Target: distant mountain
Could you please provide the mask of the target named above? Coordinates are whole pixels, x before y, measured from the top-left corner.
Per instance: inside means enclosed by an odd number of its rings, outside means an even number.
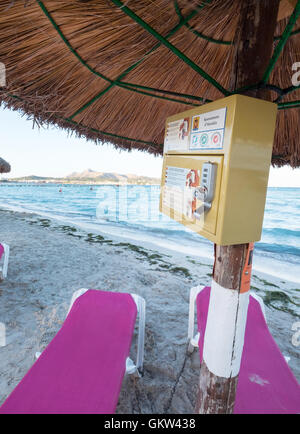
[[[56,178],[35,176],[35,175],[23,177],[15,178],[11,178],[7,180],[10,182],[26,182],[49,183],[73,183],[80,184],[78,183],[107,184],[152,184],[160,184],[160,179],[151,177],[141,176],[130,174],[127,175],[107,172],[99,172],[89,169],[82,172],[74,172],[62,178]]]
[[[99,172],[88,169],[82,172],[74,172],[67,176],[66,179],[75,180],[91,180],[99,182],[127,183],[137,183],[141,182],[158,183],[159,179],[142,176],[131,174],[126,175],[108,172]]]
[[[83,178],[94,178],[104,174],[103,172],[97,172],[90,169],[88,169],[82,172],[73,172],[65,177],[68,178],[74,178],[78,179]]]

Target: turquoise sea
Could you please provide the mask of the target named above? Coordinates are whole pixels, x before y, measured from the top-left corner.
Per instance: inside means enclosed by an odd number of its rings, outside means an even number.
[[[0,185],[0,207],[13,210],[32,212],[44,216],[58,219],[69,224],[74,224],[86,229],[139,241],[140,243],[149,242],[159,247],[168,248],[186,254],[212,258],[213,252],[212,243],[182,226],[178,223],[159,213],[159,186],[151,186],[75,185],[16,183],[2,183]],[[300,283],[300,189],[294,188],[268,188],[262,238],[260,242],[255,243],[254,268],[282,279]]]

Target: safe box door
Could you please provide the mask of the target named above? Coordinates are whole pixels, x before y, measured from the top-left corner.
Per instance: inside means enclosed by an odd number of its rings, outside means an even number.
[[[186,155],[165,155],[163,169],[160,204],[160,210],[165,214],[188,227],[192,230],[202,234],[207,234],[210,238],[216,235],[221,183],[223,163],[223,155],[199,155],[190,156]]]

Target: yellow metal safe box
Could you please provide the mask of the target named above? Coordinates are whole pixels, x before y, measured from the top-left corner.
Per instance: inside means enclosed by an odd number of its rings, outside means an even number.
[[[277,104],[240,95],[234,95],[169,117],[166,122],[163,169],[161,185],[160,211],[219,245],[227,245],[251,242],[260,240],[275,127],[277,108]]]

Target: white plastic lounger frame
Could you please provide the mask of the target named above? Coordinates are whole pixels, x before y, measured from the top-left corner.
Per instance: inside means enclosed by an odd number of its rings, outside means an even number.
[[[144,351],[145,329],[145,300],[140,296],[136,294],[130,294],[136,304],[139,319],[138,328],[138,337],[137,352],[137,356],[136,365],[129,356],[126,361],[126,374],[133,374],[137,373],[139,376],[143,371]],[[89,289],[83,288],[78,290],[73,294],[68,312],[69,313],[75,300],[86,292]]]
[[[189,311],[188,332],[188,353],[192,353],[195,347],[198,347],[198,343],[200,335],[198,332],[195,336],[194,334],[195,318],[195,308],[196,300],[198,295],[204,288],[205,287],[198,286],[196,287],[191,288],[190,292],[189,307]]]
[[[194,348],[198,347],[198,343],[200,335],[198,332],[195,336],[194,334],[195,318],[195,307],[196,301],[198,294],[206,287],[197,286],[190,289],[189,309],[189,313],[188,332],[188,352],[191,353],[193,352]],[[266,316],[264,303],[261,297],[250,291],[250,295],[259,302],[261,309],[266,321]]]
[[[6,243],[1,243],[4,249],[4,255],[3,264],[4,265],[0,266],[0,280],[5,279],[7,276],[8,267],[9,255],[9,245],[5,244]]]

